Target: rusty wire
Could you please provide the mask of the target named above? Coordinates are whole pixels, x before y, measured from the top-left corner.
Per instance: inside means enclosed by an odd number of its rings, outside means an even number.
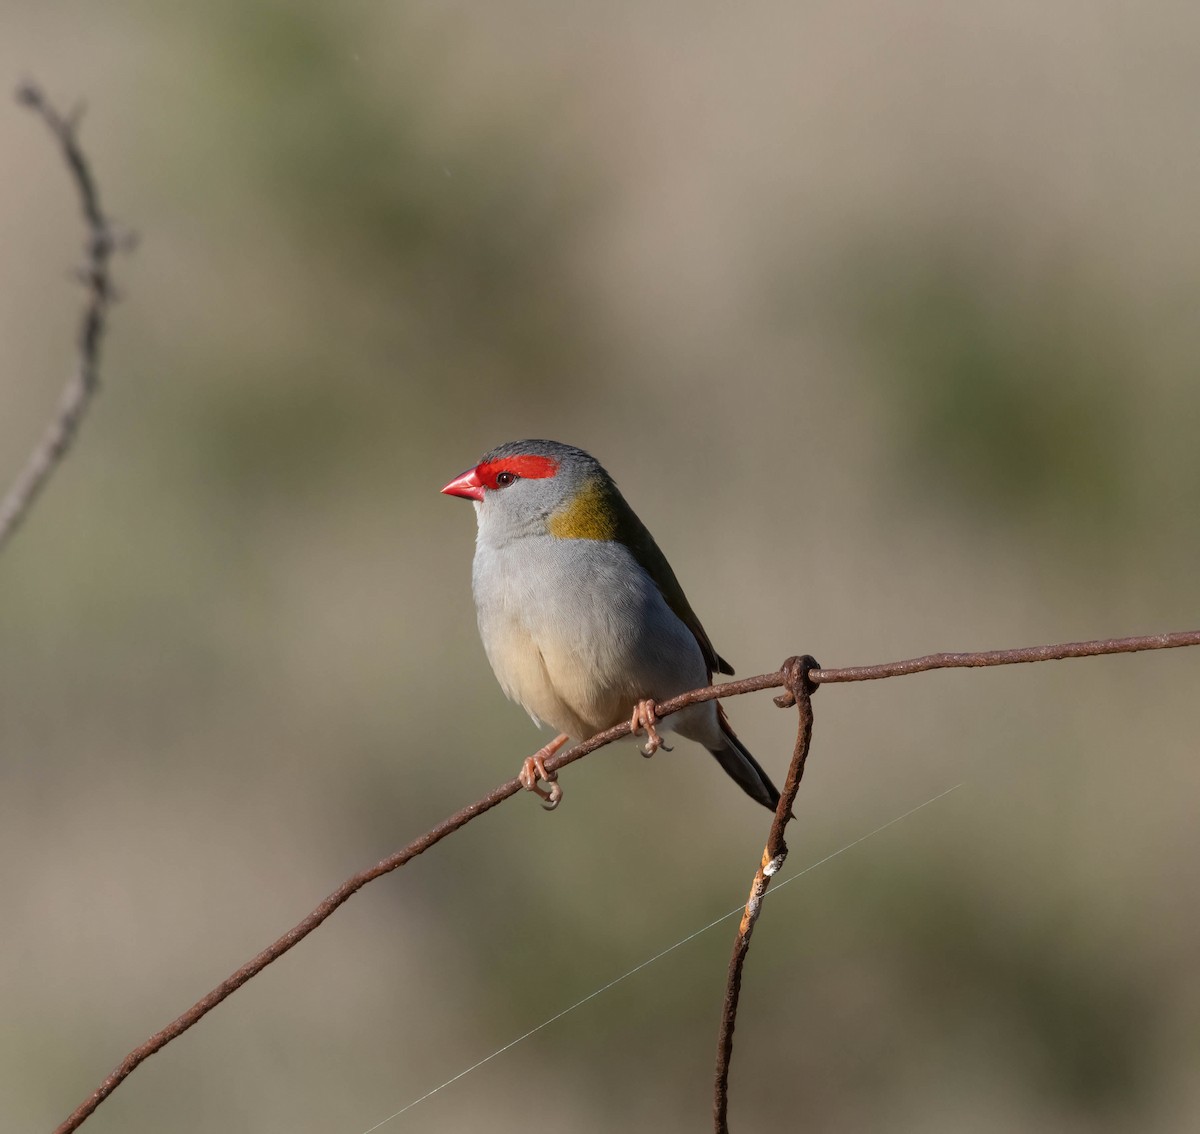
[[[788,851],[784,836],[786,825],[793,816],[793,808],[811,744],[813,721],[811,698],[817,687],[810,676],[821,667],[810,655],[788,658],[781,668],[785,684],[785,693],[774,699],[781,709],[796,705],[799,715],[797,738],[786,781],[777,806],[760,864],[751,885],[750,893],[735,939],[730,962],[722,1008],[714,1086],[714,1127],[718,1134],[728,1134],[728,1081],[743,968],[753,930],[759,916],[763,899],[771,879],[784,864]]]
[[[448,836],[522,790],[519,779],[514,777],[454,814],[394,854],[346,880],[301,921],[223,981],[180,1016],[130,1052],[113,1071],[54,1132],[70,1134],[144,1061],[183,1033],[245,983],[300,942],[364,885],[401,867]],[[879,679],[939,669],[1012,664],[1200,645],[1200,630],[974,653],[944,653],[877,665],[836,669],[809,669],[806,676],[813,685]],[[769,689],[787,688],[795,673],[785,665],[781,670],[715,686],[689,691],[656,705],[656,716],[666,718],[691,704]],[[556,771],[629,734],[631,724],[626,721],[544,761],[549,772]]]

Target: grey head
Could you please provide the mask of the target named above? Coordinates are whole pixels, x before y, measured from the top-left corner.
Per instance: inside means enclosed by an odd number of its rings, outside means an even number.
[[[481,540],[501,545],[521,536],[547,534],[551,519],[574,530],[582,524],[599,534],[602,529],[612,527],[608,500],[617,493],[610,477],[596,459],[582,449],[551,440],[532,439],[503,443],[483,455],[478,464],[447,484],[441,492],[470,499],[475,503]]]

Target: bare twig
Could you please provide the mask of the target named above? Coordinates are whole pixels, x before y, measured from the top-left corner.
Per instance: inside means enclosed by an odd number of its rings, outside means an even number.
[[[813,722],[811,696],[816,688],[809,675],[820,667],[811,656],[789,658],[781,669],[786,691],[774,700],[781,707],[797,706],[799,714],[798,732],[792,761],[770,830],[760,865],[755,875],[733,946],[722,1010],[714,1086],[714,1128],[718,1134],[728,1134],[728,1080],[743,968],[753,930],[759,915],[763,898],[771,879],[784,864],[788,851],[784,836],[786,825],[793,816],[793,807],[805,767],[811,741]]]
[[[23,83],[15,93],[18,102],[38,113],[58,142],[80,197],[87,233],[84,264],[78,273],[89,293],[78,335],[77,364],[62,394],[55,415],[0,504],[0,550],[26,515],[69,449],[99,385],[99,350],[113,293],[109,272],[109,259],[118,246],[111,225],[101,209],[98,189],[77,137],[78,113],[62,116],[34,83]]]
[[[56,1130],[56,1134],[66,1134],[77,1129],[99,1105],[139,1064],[171,1042],[264,968],[294,947],[367,883],[402,866],[466,824],[521,791],[520,779],[513,778],[448,818],[404,848],[344,882],[299,923],[254,957],[170,1024],[135,1048]],[[1147,636],[978,653],[941,654],[880,665],[842,669],[809,669],[805,677],[814,684],[877,679],[943,668],[1009,664],[1200,645],[1200,630]],[[656,715],[662,719],[698,702],[783,687],[795,680],[794,666],[779,671],[685,693],[657,704]],[[544,761],[548,771],[554,772],[631,733],[628,720]],[[793,762],[797,785],[800,774]]]

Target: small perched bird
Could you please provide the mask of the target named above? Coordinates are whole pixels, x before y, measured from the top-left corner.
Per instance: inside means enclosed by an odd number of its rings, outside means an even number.
[[[524,763],[520,782],[553,808],[562,792],[543,762],[572,737],[579,741],[629,718],[634,736],[645,729],[647,757],[663,745],[656,728],[655,702],[710,683],[714,671],[731,675],[734,669],[716,653],[662,552],[603,467],[584,450],[548,440],[526,440],[499,445],[440,491],[474,501],[478,524],[472,583],[479,628],[487,657],[506,696],[522,705],[537,724],[549,723],[561,734]],[[721,705],[711,701],[687,707],[669,719],[674,731],[703,745],[750,797],[774,811],[780,792],[733,732]]]

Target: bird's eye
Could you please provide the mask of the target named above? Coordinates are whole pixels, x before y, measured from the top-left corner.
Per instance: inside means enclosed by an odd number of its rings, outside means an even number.
[[[512,484],[517,478],[516,474],[508,471],[501,471],[496,476],[496,483],[498,487],[506,487]]]

